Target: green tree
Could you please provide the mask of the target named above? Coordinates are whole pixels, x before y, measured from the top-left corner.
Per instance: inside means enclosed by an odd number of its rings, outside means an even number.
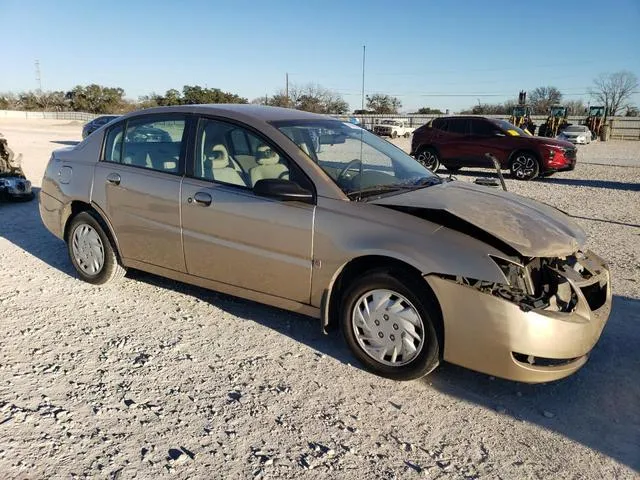
[[[436,109],[428,107],[422,107],[415,113],[420,114],[426,115],[433,114],[443,114],[443,113],[440,109]]]
[[[124,89],[117,87],[106,87],[95,84],[86,86],[76,86],[70,91],[66,93],[65,97],[69,102],[72,110],[101,114],[118,112],[124,100]]]
[[[401,101],[396,97],[384,94],[376,93],[378,94],[366,95],[367,109],[377,114],[397,114],[402,105]]]

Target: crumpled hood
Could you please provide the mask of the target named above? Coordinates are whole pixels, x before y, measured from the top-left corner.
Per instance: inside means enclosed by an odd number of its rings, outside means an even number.
[[[420,213],[421,218],[437,222],[443,216],[438,214],[446,212],[447,227],[455,229],[456,218],[462,220],[460,230],[469,234],[469,229],[464,227],[465,223],[471,224],[514,249],[522,256],[531,257],[557,257],[571,254],[584,245],[586,239],[585,232],[565,214],[553,208],[532,200],[507,192],[460,181],[454,181],[375,200],[370,203],[403,209],[408,208]]]

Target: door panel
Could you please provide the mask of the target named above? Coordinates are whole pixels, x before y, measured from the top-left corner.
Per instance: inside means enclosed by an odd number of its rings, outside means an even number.
[[[312,260],[312,239],[314,206],[295,202],[282,202],[255,196],[250,190],[196,179],[184,178],[181,197],[183,238],[187,272],[193,275],[304,303],[309,303]],[[212,200],[209,206],[194,200],[197,193],[202,198],[209,194]]]
[[[95,168],[92,199],[107,215],[115,232],[123,257],[179,271],[185,271],[180,232],[180,176],[109,162],[98,162]],[[119,184],[113,182],[119,178]]]

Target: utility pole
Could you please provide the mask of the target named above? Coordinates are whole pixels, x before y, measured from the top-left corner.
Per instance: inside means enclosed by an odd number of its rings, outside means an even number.
[[[366,50],[366,46],[363,46],[363,50],[362,69],[362,91],[361,108],[364,112],[365,98],[365,62]]]
[[[38,93],[41,94],[42,92],[42,85],[41,78],[40,65],[39,60],[35,60],[35,66],[36,82],[38,86]]]
[[[285,75],[285,92],[287,107],[289,106],[289,82],[288,71]]]

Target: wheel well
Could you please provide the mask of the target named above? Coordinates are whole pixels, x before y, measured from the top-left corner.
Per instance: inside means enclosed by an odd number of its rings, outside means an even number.
[[[85,211],[91,213],[98,221],[101,225],[104,231],[108,237],[117,256],[119,261],[122,260],[120,255],[119,248],[112,231],[108,224],[100,213],[92,206],[82,201],[76,200],[71,203],[71,211],[66,221],[64,228],[64,239],[67,239],[71,222],[74,217],[80,213]]]
[[[416,155],[417,155],[421,152],[428,149],[435,151],[438,156],[440,157],[440,153],[438,149],[438,148],[433,145],[429,144],[422,144],[424,145],[420,145],[416,150]]]
[[[334,330],[338,328],[339,322],[338,313],[341,300],[347,286],[356,278],[373,271],[384,270],[396,276],[399,280],[408,275],[421,280],[424,285],[425,291],[431,296],[438,311],[434,326],[438,332],[441,349],[441,356],[444,349],[444,328],[440,306],[437,298],[427,282],[423,280],[421,272],[414,267],[402,261],[390,257],[370,255],[356,258],[347,263],[340,272],[333,285],[329,294],[328,305],[328,313],[326,319],[327,324],[323,327],[328,331]]]

